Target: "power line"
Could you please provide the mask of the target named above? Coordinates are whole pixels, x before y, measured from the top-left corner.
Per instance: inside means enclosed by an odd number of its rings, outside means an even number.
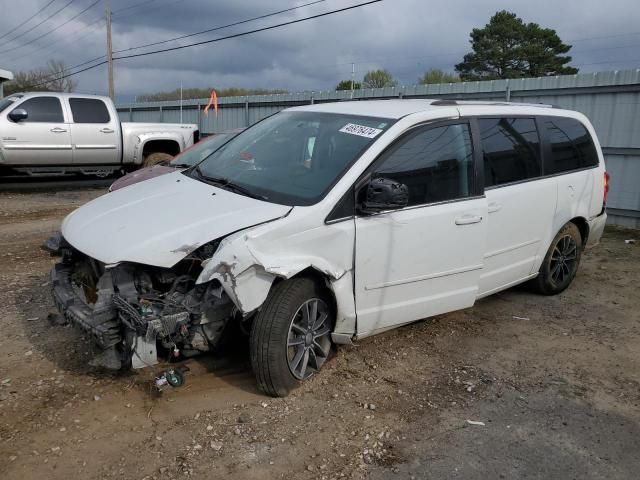
[[[98,18],[81,28],[74,31],[70,32],[71,38],[65,37],[48,44],[40,46],[36,48],[27,54],[20,53],[8,58],[8,61],[13,61],[24,55],[30,55],[43,50],[46,52],[52,50],[52,46],[62,43],[65,44],[70,42],[75,39],[78,40],[94,32],[88,32],[87,34],[77,37],[73,37],[74,35],[83,31],[99,22],[104,21],[104,18],[101,14]],[[136,6],[140,6],[144,3],[150,3],[147,1],[128,7],[126,7],[116,11],[118,12],[132,8]],[[132,13],[128,13],[127,15],[120,16],[117,18],[125,18],[135,15]],[[84,65],[89,62],[83,62],[82,65]],[[74,67],[70,67],[66,70],[73,68]],[[177,0],[181,2],[185,0]],[[156,1],[158,0],[151,0]]]
[[[230,27],[256,20],[265,18],[309,6],[327,1],[328,0],[317,0],[312,2],[283,10],[240,21],[225,25],[220,26],[204,31],[182,36],[177,38],[183,38]],[[70,71],[78,67],[86,65],[105,57],[107,55],[102,55],[72,66],[66,68],[59,73]],[[124,50],[114,51],[114,53],[120,53],[126,51],[142,48],[153,44],[149,44],[130,48]],[[155,44],[164,43],[175,40],[176,39],[171,39],[162,42],[158,42]],[[126,10],[130,7],[128,7],[120,10]],[[98,19],[95,23],[103,19]],[[149,2],[141,2],[145,4]],[[88,24],[86,28],[91,25]]]
[[[156,1],[158,0],[144,0],[144,1],[136,3],[136,4],[121,8],[113,11],[113,15],[115,15],[121,12],[139,7]]]
[[[132,11],[134,12],[150,3],[153,3],[159,0],[145,0],[147,1],[140,2],[136,4],[113,11],[113,17],[118,19],[123,18],[120,14],[120,12],[132,10],[127,13],[126,17],[132,16]],[[186,0],[168,0],[172,3],[181,3]]]
[[[79,40],[94,32],[95,31],[88,32],[84,35],[78,36],[78,34],[98,23],[103,21],[104,19],[101,14],[100,16],[90,23],[86,24],[85,26],[70,33],[70,36],[65,36],[60,38],[55,41],[44,44],[46,45],[36,46],[34,49],[27,53],[18,53],[8,58],[7,61],[13,61],[24,56],[30,56],[42,50],[48,52],[54,49],[57,44],[64,44]]]
[[[83,10],[78,13],[66,21],[56,27],[33,39],[28,42],[23,44],[19,46],[0,51],[0,54],[22,48],[44,37],[49,35],[79,17],[99,3],[102,0],[96,0]]]
[[[43,7],[37,11],[30,17],[12,29],[1,36],[0,35],[0,39],[1,39],[12,33],[27,23],[38,15],[51,5],[56,0],[52,0]]]
[[[195,43],[156,51],[119,57],[114,57],[114,61],[119,60],[150,55],[187,48],[200,45],[218,42],[225,40],[249,35],[260,32],[274,29],[311,20],[351,10],[380,2],[384,0],[372,0],[362,3],[302,18],[252,30],[205,41]],[[104,60],[96,64],[91,65],[78,71],[59,76],[52,76],[53,79],[29,86],[32,88],[48,84],[56,80],[61,80],[98,67],[108,62]]]
[[[201,45],[214,43],[225,40],[244,36],[298,23],[346,11],[365,6],[383,1],[384,0],[371,0],[366,2],[319,14],[273,25],[235,34],[230,35],[223,37],[193,43],[185,45],[136,54],[126,55],[127,56],[114,57],[114,60],[119,60],[139,57],[183,49]]]
[[[50,15],[30,29],[14,37],[6,42],[6,43],[10,43],[30,32],[34,30],[47,21],[52,18],[65,9],[72,3],[76,0],[70,0],[69,2],[52,14]]]
[[[121,53],[134,50],[148,47],[167,43],[178,40],[216,31],[266,18],[296,10],[309,6],[325,2],[328,0],[316,0],[311,2],[293,7],[266,14],[240,21],[189,34],[184,35],[161,41],[151,43],[114,51],[114,53]]]

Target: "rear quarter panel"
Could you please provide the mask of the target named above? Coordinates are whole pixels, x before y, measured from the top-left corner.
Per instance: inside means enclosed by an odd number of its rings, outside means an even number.
[[[599,162],[598,167],[557,175],[558,195],[557,206],[553,221],[552,235],[548,240],[548,245],[562,226],[574,218],[581,217],[590,223],[602,213],[603,201],[605,164],[601,146],[594,128],[588,118],[580,112],[558,112],[558,116],[568,117],[577,119],[585,126],[592,138],[598,155]],[[590,231],[588,242],[591,244],[598,241],[602,232],[601,228],[596,232]]]

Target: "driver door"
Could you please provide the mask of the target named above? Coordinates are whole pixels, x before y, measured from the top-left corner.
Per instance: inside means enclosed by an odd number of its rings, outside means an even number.
[[[485,247],[487,228],[487,203],[475,175],[477,159],[472,144],[469,124],[463,120],[415,128],[400,139],[373,164],[370,170],[371,178],[384,177],[407,185],[409,192],[408,206],[397,210],[386,210],[356,217],[355,292],[358,336],[364,336],[419,319],[472,306],[477,294]],[[358,191],[358,201],[364,200],[367,185]]]
[[[24,109],[28,115],[26,119],[16,122],[7,118],[3,125],[2,138],[3,155],[7,165],[70,165],[72,160],[72,149],[69,125],[65,120],[62,105],[58,98],[51,96],[35,96],[27,99],[21,103],[13,106],[11,111],[18,109]]]

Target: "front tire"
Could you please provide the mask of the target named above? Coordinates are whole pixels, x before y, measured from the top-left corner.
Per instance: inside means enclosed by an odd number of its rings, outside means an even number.
[[[582,243],[582,238],[579,230],[574,223],[569,222],[560,230],[553,240],[539,270],[539,275],[531,283],[534,290],[544,295],[554,295],[559,293],[566,289],[571,283],[575,277],[580,261],[583,248]]]
[[[330,337],[334,316],[333,310],[325,292],[312,279],[300,278],[281,282],[275,286],[254,321],[251,332],[250,341],[251,364],[260,390],[271,396],[285,397],[289,392],[318,371],[329,357],[332,345]]]

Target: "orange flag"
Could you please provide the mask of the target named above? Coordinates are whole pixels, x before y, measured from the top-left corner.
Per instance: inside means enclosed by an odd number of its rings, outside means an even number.
[[[205,117],[206,116],[208,116],[208,111],[212,104],[214,106],[214,110],[216,114],[216,118],[217,117],[218,111],[218,104],[217,95],[215,90],[212,90],[211,93],[209,101],[207,105],[204,110]]]

